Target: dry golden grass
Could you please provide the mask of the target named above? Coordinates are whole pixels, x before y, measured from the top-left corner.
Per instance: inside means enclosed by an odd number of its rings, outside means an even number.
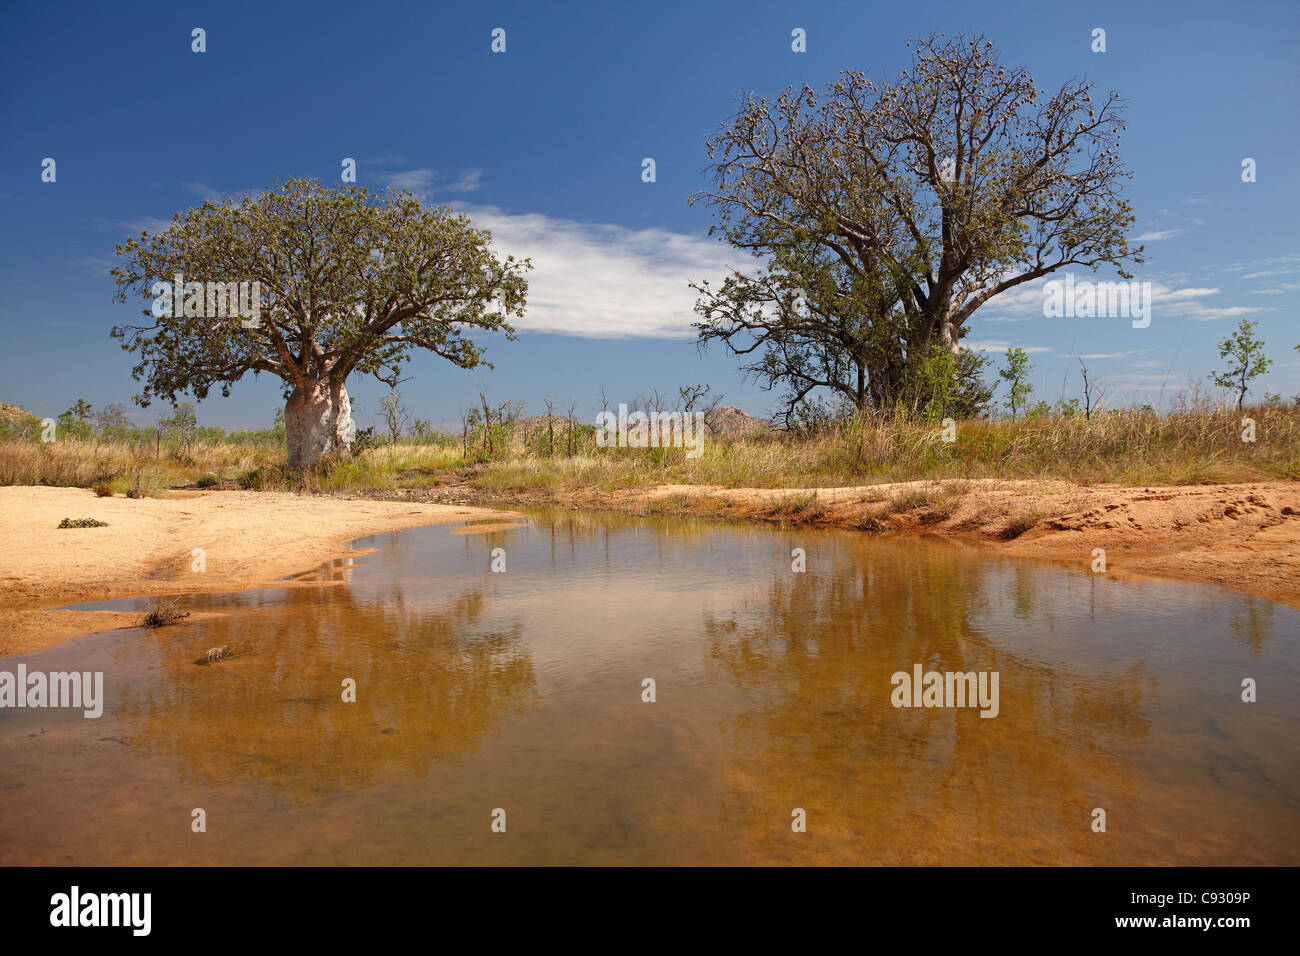
[[[776,434],[732,441],[708,441],[700,458],[689,460],[681,449],[586,449],[574,458],[543,458],[519,455],[478,465],[466,474],[472,485],[488,493],[608,491],[666,483],[722,485],[727,487],[808,488],[923,480],[1055,478],[1082,484],[1192,484],[1300,478],[1300,410],[1271,404],[1238,412],[1203,408],[1161,417],[1137,410],[1082,416],[960,422],[954,442],[944,443],[939,425],[863,420],[810,438]],[[913,503],[941,510],[954,496],[945,489],[936,500]],[[1255,419],[1255,442],[1243,441],[1242,417]]]
[[[195,443],[187,454],[154,456],[152,448],[145,449],[122,442],[67,439],[48,443],[35,441],[9,440],[0,442],[0,485],[45,485],[63,487],[90,487],[99,483],[107,484],[114,493],[124,493],[138,483],[147,490],[192,483],[205,472],[234,474],[284,460],[284,451],[265,446],[216,443]]]
[[[1200,407],[1162,416],[1139,410],[1110,411],[1086,420],[1082,416],[960,422],[953,443],[943,442],[940,425],[862,418],[806,438],[777,432],[734,440],[706,440],[701,457],[689,460],[682,449],[597,449],[589,437],[576,455],[547,457],[528,452],[521,437],[487,461],[465,460],[459,446],[398,444],[326,459],[307,473],[288,472],[283,447],[196,443],[187,454],[155,457],[122,444],[90,441],[0,441],[0,483],[89,487],[100,484],[119,494],[138,486],[153,494],[170,487],[194,487],[200,478],[215,476],[218,486],[331,493],[432,487],[453,479],[486,496],[562,497],[567,494],[608,492],[667,483],[800,489],[918,480],[947,481],[982,478],[1060,479],[1081,484],[1197,484],[1300,478],[1300,409],[1273,404],[1241,411]],[[897,511],[909,504],[942,512],[952,495],[937,484],[926,500],[892,502]],[[788,509],[794,518],[815,511],[816,503],[791,501]],[[1243,441],[1243,417],[1254,419],[1256,441]]]

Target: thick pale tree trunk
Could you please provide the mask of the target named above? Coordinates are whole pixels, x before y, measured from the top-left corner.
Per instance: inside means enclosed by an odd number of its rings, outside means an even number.
[[[297,470],[312,465],[324,454],[346,450],[351,443],[356,428],[350,414],[350,402],[343,383],[315,382],[295,387],[286,405],[285,417],[288,465]]]
[[[951,351],[954,356],[960,354],[959,333],[958,326],[945,319],[941,321],[940,328],[941,338],[943,345]]]

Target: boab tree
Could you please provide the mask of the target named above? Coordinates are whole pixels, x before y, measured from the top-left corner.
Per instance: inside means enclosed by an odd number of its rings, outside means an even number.
[[[773,101],[746,94],[737,113],[708,144],[715,184],[695,196],[712,205],[717,222],[711,231],[760,260],[757,271],[735,270],[720,289],[699,284],[700,344],[719,339],[740,354],[762,349],[769,370],[815,371],[802,384],[831,377],[857,406],[888,405],[901,398],[906,375],[939,345],[957,355],[967,321],[982,305],[1001,293],[1070,265],[1093,269],[1109,264],[1128,279],[1127,264],[1142,262],[1142,247],[1130,249],[1124,234],[1135,220],[1120,188],[1128,174],[1115,151],[1123,125],[1117,93],[1095,104],[1089,83],[1071,80],[1048,98],[1025,69],[1005,67],[986,38],[931,36],[916,43],[912,63],[893,82],[879,88],[860,72],[846,71],[821,94],[809,87],[788,90]]]
[[[217,385],[224,396],[245,373],[275,375],[284,381],[286,437],[290,467],[302,467],[350,443],[352,427],[345,379],[356,371],[391,385],[397,383],[402,364],[416,348],[429,350],[466,369],[482,363],[483,349],[464,334],[476,328],[515,336],[507,317],[524,315],[528,260],[500,259],[490,249],[491,235],[448,207],[423,208],[409,192],[370,193],[362,187],[328,188],[315,181],[292,180],[257,195],[205,204],[176,216],[167,230],[118,245],[117,301],[125,302],[133,292],[154,304],[143,312],[151,324],[113,328],[112,335],[140,357],[132,375],[146,385],[135,401],[146,406],[157,397],[173,402],[187,390],[201,401]],[[248,282],[252,307],[235,316],[215,285]],[[173,297],[168,290],[178,275],[185,284]]]

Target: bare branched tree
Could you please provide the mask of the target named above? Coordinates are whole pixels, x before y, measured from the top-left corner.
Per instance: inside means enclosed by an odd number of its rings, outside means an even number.
[[[390,385],[390,390],[379,399],[380,413],[391,440],[395,445],[410,421],[410,412],[404,404],[397,386],[408,379],[395,379]]]

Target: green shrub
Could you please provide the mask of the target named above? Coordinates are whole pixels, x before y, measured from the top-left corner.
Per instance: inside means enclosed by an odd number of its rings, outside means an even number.
[[[84,528],[99,527],[104,527],[108,524],[93,518],[71,519],[65,517],[56,528],[61,529]]]

